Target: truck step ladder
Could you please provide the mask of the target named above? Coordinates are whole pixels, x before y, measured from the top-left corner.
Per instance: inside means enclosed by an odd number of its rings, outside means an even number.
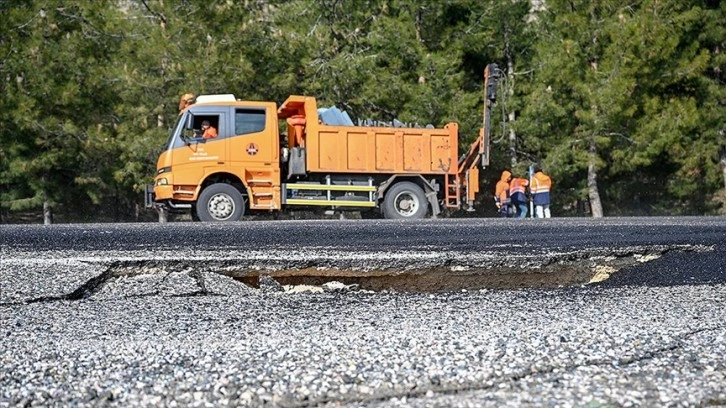
[[[269,173],[264,171],[254,171],[247,180],[247,183],[251,194],[249,198],[251,209],[270,209],[275,208],[274,202],[275,190],[272,178],[271,178]]]
[[[460,193],[461,187],[459,183],[457,175],[445,174],[445,206],[449,208],[458,208],[460,205]]]

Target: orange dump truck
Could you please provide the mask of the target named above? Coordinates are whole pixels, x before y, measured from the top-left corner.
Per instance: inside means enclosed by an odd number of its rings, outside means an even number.
[[[485,69],[484,121],[479,136],[466,154],[459,156],[458,124],[450,122],[441,128],[353,126],[346,116],[342,116],[342,124],[330,124],[330,118],[341,120],[340,111],[319,110],[314,97],[291,95],[279,108],[274,102],[238,101],[231,95],[199,96],[193,104],[184,107],[157,162],[157,172],[153,185],[147,186],[146,205],[176,212],[191,211],[193,219],[204,221],[239,221],[246,211],[282,211],[293,208],[313,207],[337,210],[356,210],[377,212],[390,219],[417,219],[437,215],[445,208],[472,208],[479,186],[479,166],[484,167],[489,163],[489,127],[490,109],[495,100],[498,70],[493,63]],[[199,130],[207,123],[218,132],[215,137],[202,137]]]

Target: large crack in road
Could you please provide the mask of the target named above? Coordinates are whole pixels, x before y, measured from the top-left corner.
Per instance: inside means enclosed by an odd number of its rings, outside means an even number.
[[[391,290],[406,292],[427,292],[490,289],[543,288],[576,286],[601,282],[620,270],[656,260],[673,251],[695,253],[713,251],[713,246],[693,245],[660,245],[621,248],[616,250],[604,248],[525,255],[482,253],[471,256],[449,253],[434,259],[419,253],[411,253],[401,258],[407,263],[403,267],[398,259],[384,258],[377,254],[353,253],[295,259],[273,256],[263,259],[256,256],[224,258],[203,257],[186,259],[161,258],[151,259],[125,259],[92,263],[103,271],[66,294],[31,298],[19,303],[70,301],[94,298],[106,288],[115,285],[120,287],[113,291],[117,297],[153,296],[157,295],[180,296],[220,295],[207,285],[207,281],[227,277],[251,288],[272,287],[286,292],[319,291],[326,283],[339,282],[338,290],[348,288],[376,291]],[[171,292],[160,289],[172,281],[179,288]],[[134,287],[130,291],[122,286]]]

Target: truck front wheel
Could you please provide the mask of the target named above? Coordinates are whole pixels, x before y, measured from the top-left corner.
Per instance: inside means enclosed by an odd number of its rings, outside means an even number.
[[[410,182],[399,182],[392,186],[385,194],[383,206],[383,212],[386,219],[420,219],[424,218],[428,210],[428,202],[424,192],[417,184]]]
[[[230,184],[218,183],[209,186],[203,190],[199,196],[196,206],[197,215],[200,221],[210,222],[233,221],[237,221],[241,219],[244,213],[244,200],[240,192]]]

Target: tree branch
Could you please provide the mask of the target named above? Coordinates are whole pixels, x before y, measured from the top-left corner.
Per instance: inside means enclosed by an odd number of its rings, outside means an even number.
[[[160,13],[156,12],[148,5],[146,0],[140,0],[143,5],[146,9],[148,11],[158,18],[162,23],[165,27],[167,25],[167,21],[165,17]]]
[[[12,30],[16,30],[21,29],[27,26],[39,15],[45,11],[41,10],[30,18],[26,23],[13,27]]]

